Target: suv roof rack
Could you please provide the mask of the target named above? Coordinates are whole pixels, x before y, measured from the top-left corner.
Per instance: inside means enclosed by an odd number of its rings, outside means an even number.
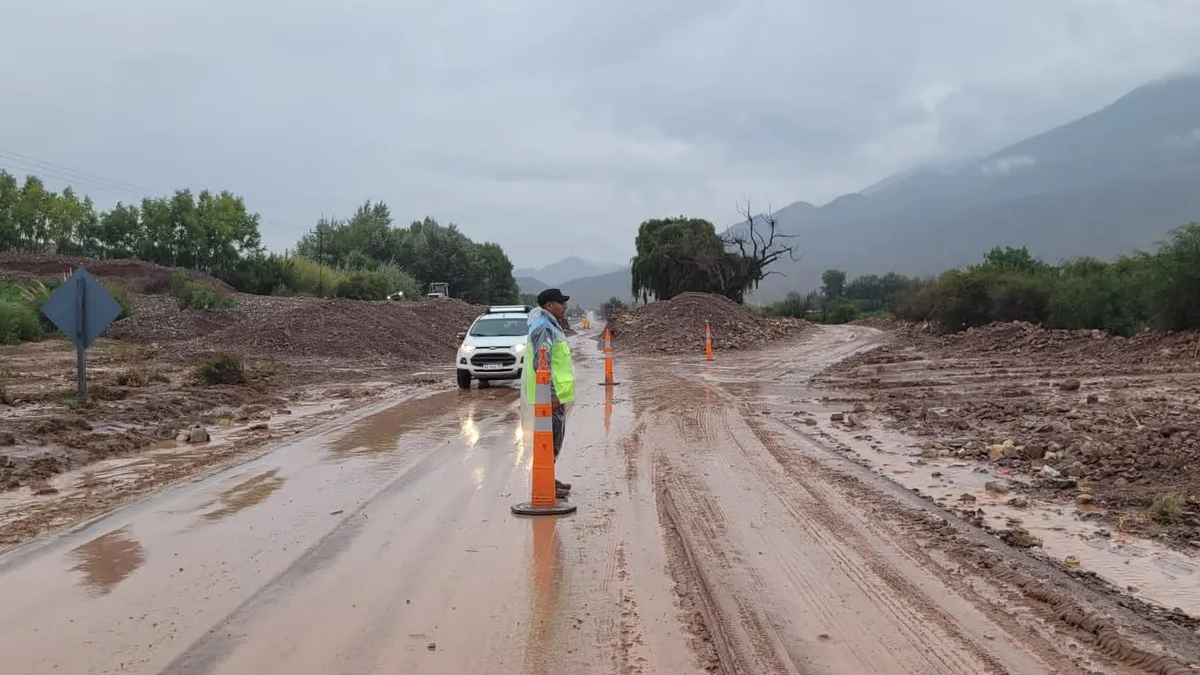
[[[488,306],[488,313],[529,313],[533,307],[526,305],[502,305],[498,306]]]

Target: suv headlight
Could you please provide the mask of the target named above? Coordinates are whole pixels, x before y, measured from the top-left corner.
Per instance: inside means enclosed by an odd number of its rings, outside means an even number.
[[[464,345],[460,347],[460,352],[464,354],[468,354],[474,351],[476,347],[469,345]]]

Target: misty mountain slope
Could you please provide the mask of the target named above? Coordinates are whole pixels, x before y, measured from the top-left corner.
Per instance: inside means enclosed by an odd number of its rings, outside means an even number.
[[[799,262],[782,262],[775,268],[788,276],[767,278],[754,299],[766,302],[780,298],[789,290],[807,290],[819,286],[821,270],[834,267],[853,275],[894,271],[912,274],[934,274],[947,268],[975,262],[992,246],[1027,246],[1035,254],[1051,260],[1082,255],[1108,257],[1153,245],[1175,227],[1200,219],[1200,76],[1187,76],[1144,85],[1098,112],[1017,143],[953,171],[924,170],[877,183],[869,195],[846,195],[818,209],[802,202],[775,213],[782,230],[799,234],[796,244],[804,255]]]
[[[1027,246],[1033,254],[1051,261],[1086,255],[1106,258],[1152,247],[1176,227],[1200,220],[1200,74],[1162,80],[1139,87],[1099,111],[1011,145],[981,158],[930,163],[884,179],[858,193],[846,194],[821,207],[800,201],[774,212],[781,232],[793,233],[799,261],[782,260],[771,268],[783,274],[769,276],[752,298],[758,302],[773,302],[792,290],[805,292],[819,287],[823,269],[842,269],[850,276],[891,271],[915,275],[929,275],[978,261],[993,246]],[[574,294],[586,299],[629,296],[629,271],[570,281]]]

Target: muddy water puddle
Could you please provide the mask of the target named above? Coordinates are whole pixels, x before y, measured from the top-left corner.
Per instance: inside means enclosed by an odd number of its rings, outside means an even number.
[[[129,526],[125,526],[97,537],[71,550],[67,557],[74,563],[73,570],[81,575],[80,582],[93,596],[105,595],[145,562],[146,557],[144,548],[133,536]]]
[[[821,421],[826,431],[817,431],[848,447],[860,461],[903,486],[927,495],[945,507],[960,512],[982,512],[983,523],[999,532],[1018,525],[1042,542],[1034,550],[1069,567],[1089,571],[1141,599],[1169,609],[1177,608],[1192,616],[1200,618],[1200,558],[1170,548],[1152,540],[1121,533],[1095,519],[1102,511],[1089,505],[1078,506],[1072,501],[1077,490],[1064,490],[1063,503],[1029,499],[1012,488],[1026,479],[975,461],[963,461],[953,457],[922,457],[909,436],[876,428],[851,432],[840,429],[829,430],[829,422]],[[816,413],[828,420],[827,409]],[[815,433],[809,427],[804,433]]]

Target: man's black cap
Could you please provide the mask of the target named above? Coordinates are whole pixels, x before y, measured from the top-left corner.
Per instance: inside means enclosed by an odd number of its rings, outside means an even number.
[[[544,290],[538,294],[537,299],[538,306],[544,308],[549,302],[558,302],[565,303],[569,301],[569,296],[564,295],[559,288],[552,288]]]

